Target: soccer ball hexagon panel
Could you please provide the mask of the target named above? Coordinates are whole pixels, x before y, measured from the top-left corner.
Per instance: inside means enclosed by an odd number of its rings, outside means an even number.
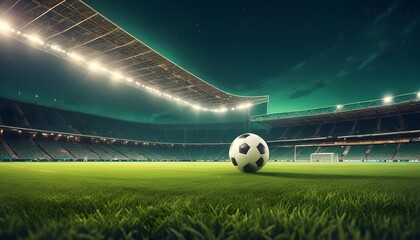
[[[237,137],[232,143],[229,150],[229,157],[232,164],[240,171],[247,173],[254,173],[261,169],[268,162],[269,156],[269,149],[267,144],[262,138],[255,134],[250,133],[246,133]]]

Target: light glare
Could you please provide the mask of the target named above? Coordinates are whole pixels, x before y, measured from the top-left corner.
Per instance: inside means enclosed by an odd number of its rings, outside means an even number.
[[[99,72],[99,71],[103,70],[103,68],[99,63],[93,62],[89,64],[89,69],[95,72]]]
[[[71,57],[70,58],[78,62],[82,61],[82,57],[80,55],[73,53],[69,53],[71,54],[67,54]]]
[[[383,102],[386,104],[391,103],[393,101],[393,97],[391,96],[387,96],[383,98]]]
[[[2,32],[6,33],[12,30],[10,25],[6,22],[4,21],[0,21],[0,32]]]
[[[26,35],[26,36],[31,42],[41,45],[45,44],[44,43],[38,36],[34,35]]]
[[[124,77],[121,73],[117,72],[113,72],[111,75],[112,79],[117,80],[123,79]]]
[[[245,104],[241,104],[236,107],[237,109],[241,109],[248,108],[252,106],[252,104],[248,103],[243,103]]]

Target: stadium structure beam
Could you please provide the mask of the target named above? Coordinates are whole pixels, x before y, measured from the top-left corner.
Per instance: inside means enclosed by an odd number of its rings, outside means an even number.
[[[96,11],[81,0],[3,0],[0,5],[0,21],[8,21],[12,27],[12,34],[6,35],[46,52],[70,61],[77,59],[76,63],[82,66],[88,66],[91,62],[96,61],[105,64],[102,68],[108,70],[102,72],[107,76],[113,76],[116,72],[122,76],[119,80],[128,85],[153,93],[170,101],[177,99],[181,103],[193,107],[202,106],[199,110],[218,112],[226,108],[236,109],[240,106],[250,106],[268,102],[268,96],[239,96],[228,93],[206,82],[164,57]],[[138,87],[156,79],[156,89]],[[174,82],[173,89],[165,86]],[[165,94],[156,90],[165,88]],[[195,88],[188,88],[192,84]],[[134,74],[139,71],[143,74]],[[33,44],[34,39],[37,44]]]

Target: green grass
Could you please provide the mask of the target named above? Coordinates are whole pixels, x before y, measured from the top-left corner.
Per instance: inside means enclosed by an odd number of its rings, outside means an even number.
[[[243,174],[232,167],[230,163],[0,163],[0,239],[28,238],[33,239],[98,239],[105,238],[120,239],[143,238],[162,239],[166,238],[181,239],[243,239],[390,239],[420,239],[420,164],[412,163],[270,163],[258,174]]]

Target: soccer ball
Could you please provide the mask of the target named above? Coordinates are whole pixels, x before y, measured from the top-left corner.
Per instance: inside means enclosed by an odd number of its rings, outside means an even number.
[[[230,147],[229,154],[230,160],[235,167],[240,171],[247,173],[254,173],[261,169],[268,161],[269,155],[269,149],[266,143],[262,138],[257,135],[250,133],[246,133],[237,137],[232,143]]]

